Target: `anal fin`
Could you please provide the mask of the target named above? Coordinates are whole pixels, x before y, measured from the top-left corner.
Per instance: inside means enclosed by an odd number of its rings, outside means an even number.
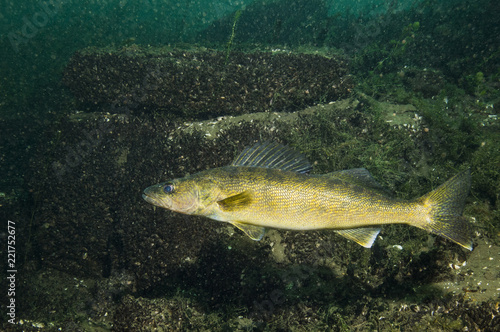
[[[356,228],[352,229],[336,230],[336,232],[340,235],[357,243],[366,248],[371,248],[376,238],[381,230],[380,228],[363,227],[365,228]]]
[[[265,233],[265,228],[261,226],[257,226],[243,223],[239,222],[232,221],[231,224],[232,224],[241,230],[248,236],[253,240],[258,241],[260,241],[263,237]]]

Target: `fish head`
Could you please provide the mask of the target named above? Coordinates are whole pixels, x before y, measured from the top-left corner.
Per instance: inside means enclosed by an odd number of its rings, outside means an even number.
[[[200,200],[200,191],[196,181],[187,177],[157,184],[149,187],[145,189],[142,196],[148,203],[177,212],[187,214],[195,214],[200,208],[201,203]]]

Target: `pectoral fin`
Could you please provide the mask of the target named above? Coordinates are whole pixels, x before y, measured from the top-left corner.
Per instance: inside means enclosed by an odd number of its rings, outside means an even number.
[[[238,222],[231,222],[232,224],[241,230],[253,240],[258,241],[260,241],[263,237],[265,233],[265,229],[264,227],[251,225]]]
[[[248,191],[244,191],[244,192],[231,196],[217,202],[221,209],[221,210],[226,212],[231,211],[235,211],[249,206],[253,200],[252,194]]]
[[[340,235],[357,243],[366,248],[371,248],[376,238],[381,230],[380,228],[372,228],[366,227],[368,228],[356,228],[352,229],[336,230],[336,232]]]

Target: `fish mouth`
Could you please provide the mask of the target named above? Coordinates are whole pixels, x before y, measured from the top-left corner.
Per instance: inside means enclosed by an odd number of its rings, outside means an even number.
[[[153,198],[149,196],[145,193],[144,194],[143,192],[142,197],[145,201],[149,203],[157,205],[154,203],[156,202]]]
[[[142,194],[142,198],[147,202],[150,204],[156,205],[157,206],[161,206],[161,200],[157,200],[159,199],[156,196],[154,189],[153,191],[151,187],[147,188],[146,188]]]
[[[168,199],[163,199],[158,197],[157,188],[158,190],[157,186],[153,186],[145,189],[142,195],[142,198],[147,202],[153,205],[169,209],[171,205],[172,205],[170,200]]]

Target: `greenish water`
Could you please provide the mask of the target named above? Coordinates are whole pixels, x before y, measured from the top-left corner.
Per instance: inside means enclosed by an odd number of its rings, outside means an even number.
[[[138,0],[106,1],[42,0],[22,3],[5,0],[0,7],[0,181],[1,253],[9,279],[2,278],[2,331],[80,330],[281,331],[417,331],[494,330],[499,328],[500,147],[499,109],[500,95],[500,6],[498,1],[416,0],[411,1],[247,0],[208,1]],[[307,156],[317,174],[364,166],[397,199],[412,199],[427,193],[464,168],[471,168],[472,186],[463,215],[474,218],[473,253],[409,226],[386,226],[371,249],[362,248],[330,231],[297,232],[272,230],[259,242],[250,241],[234,227],[205,219],[156,210],[142,201],[141,191],[154,183],[229,164],[243,148],[259,140],[282,141]]]

